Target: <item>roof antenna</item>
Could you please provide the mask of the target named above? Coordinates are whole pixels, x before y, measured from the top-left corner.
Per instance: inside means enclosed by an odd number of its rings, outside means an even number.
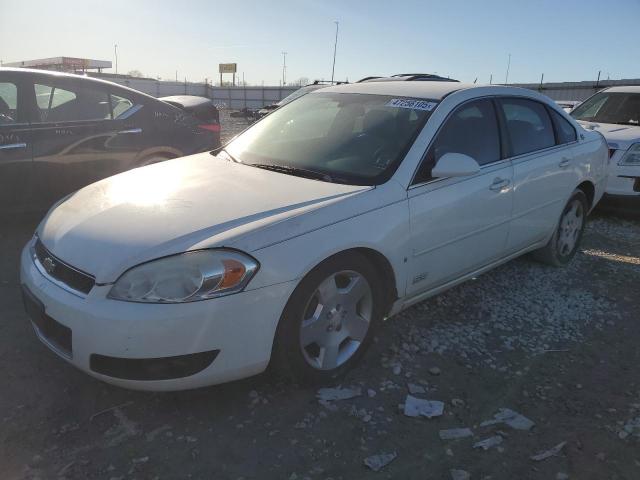
[[[478,77],[476,77],[473,83],[474,84],[476,84],[478,79]]]

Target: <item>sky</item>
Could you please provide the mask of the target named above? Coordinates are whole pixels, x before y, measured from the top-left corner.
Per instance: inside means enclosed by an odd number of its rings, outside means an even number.
[[[134,0],[0,0],[0,59],[4,62],[62,56],[114,60],[114,44],[118,45],[118,73],[137,70],[150,77],[186,80],[190,81],[219,80],[218,63],[235,63],[248,84],[278,85],[282,78],[283,50],[286,54],[286,81],[331,79],[336,22],[339,26],[335,79],[355,81],[366,76],[413,72],[434,73],[470,82],[504,82],[510,55],[508,83],[540,81],[541,73],[548,82],[595,80],[600,70],[602,79],[640,78],[640,46],[637,35],[640,23],[640,0],[484,0],[480,1],[384,0],[274,0],[268,1]]]

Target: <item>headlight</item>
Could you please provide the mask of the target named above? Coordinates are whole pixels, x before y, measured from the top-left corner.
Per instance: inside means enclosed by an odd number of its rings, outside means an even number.
[[[114,299],[135,302],[158,303],[179,303],[203,300],[239,292],[247,285],[258,269],[258,263],[247,255],[231,250],[214,249],[188,252],[159,259],[134,267],[124,273],[116,282],[110,291],[108,297]]]
[[[619,162],[619,165],[640,165],[640,143],[635,143],[627,150],[622,158]]]

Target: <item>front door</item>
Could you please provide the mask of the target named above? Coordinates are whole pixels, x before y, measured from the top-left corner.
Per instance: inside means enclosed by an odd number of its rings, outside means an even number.
[[[411,227],[411,252],[407,292],[409,296],[438,287],[486,265],[504,255],[508,235],[513,193],[512,187],[513,171],[510,161],[502,159],[502,151],[495,108],[492,100],[485,99],[471,101],[460,106],[450,115],[432,143],[422,164],[413,185],[409,190],[409,203]],[[470,177],[450,178],[431,178],[431,170],[440,157],[449,152],[462,153],[475,159],[481,166],[480,172]]]
[[[32,145],[30,127],[25,113],[23,88],[17,75],[13,76],[4,72],[0,77],[0,212],[11,212],[27,207],[32,186]]]

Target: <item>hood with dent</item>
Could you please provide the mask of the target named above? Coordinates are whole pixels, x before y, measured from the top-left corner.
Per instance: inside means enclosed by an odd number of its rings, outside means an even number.
[[[260,169],[215,158],[205,153],[133,170],[101,181],[79,190],[51,211],[39,227],[38,234],[45,246],[56,256],[73,266],[95,276],[98,283],[112,283],[126,269],[146,261],[187,250],[198,244],[210,247],[229,245],[234,238],[301,214],[329,205],[371,187],[344,185],[312,180]]]
[[[632,144],[640,142],[640,126],[614,124],[582,121],[578,121],[578,123],[588,130],[594,130],[599,132],[605,137],[610,149],[620,149],[625,150],[629,148]]]

